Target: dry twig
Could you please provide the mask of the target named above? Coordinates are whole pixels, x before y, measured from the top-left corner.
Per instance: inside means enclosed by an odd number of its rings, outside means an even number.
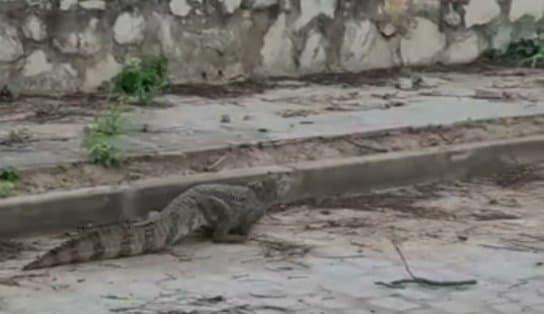
[[[381,285],[385,286],[389,288],[405,288],[401,285],[408,283],[415,283],[423,285],[431,286],[446,287],[452,287],[469,285],[473,285],[478,284],[476,280],[445,281],[438,281],[420,277],[416,276],[412,271],[406,259],[399,246],[393,240],[392,243],[399,256],[400,257],[406,271],[410,277],[409,279],[405,279],[395,280],[387,283],[380,281],[374,283],[377,285]]]

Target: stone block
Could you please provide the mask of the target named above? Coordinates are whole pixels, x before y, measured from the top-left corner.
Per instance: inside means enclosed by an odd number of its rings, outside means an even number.
[[[262,71],[274,76],[287,75],[291,75],[295,73],[294,52],[294,47],[287,25],[287,17],[285,13],[281,13],[277,18],[274,24],[270,27],[263,40],[263,45],[261,49],[262,63]]]
[[[29,55],[26,60],[23,69],[23,76],[35,76],[47,72],[51,71],[53,67],[51,63],[49,62],[45,53],[43,50],[36,50]]]
[[[115,21],[113,28],[114,35],[115,41],[119,44],[136,44],[142,42],[144,38],[145,21],[144,16],[138,13],[134,13],[124,12],[119,15]]]
[[[4,19],[6,18],[0,15],[0,62],[10,62],[14,61],[23,55],[24,52],[22,43],[19,37],[16,27]]]
[[[467,31],[457,32],[452,35],[450,39],[451,41],[446,50],[443,54],[441,60],[445,64],[460,64],[469,63],[475,61],[488,46],[484,38],[482,38],[475,30],[465,30]]]
[[[170,9],[172,13],[173,14],[178,16],[182,16],[182,17],[187,15],[191,12],[192,8],[192,6],[186,1],[188,0],[171,0],[169,4]]]
[[[517,21],[524,16],[528,16],[532,17],[536,20],[540,20],[543,16],[544,12],[544,0],[512,0],[509,15],[509,19],[513,22]]]
[[[393,54],[390,49],[387,42],[373,23],[369,20],[361,21],[351,20],[346,23],[345,30],[340,51],[340,60],[342,69],[355,72],[369,69],[382,68],[386,68],[393,65]]]
[[[306,0],[300,2],[300,14],[295,24],[295,28],[299,29],[303,27],[317,16],[322,15],[326,16],[330,18],[334,18],[336,6],[336,0]]]
[[[465,22],[467,29],[475,25],[481,25],[486,24],[490,22],[494,19],[500,16],[501,10],[496,0],[479,0],[475,1],[470,1],[465,7]]]
[[[437,57],[441,51],[443,51],[446,45],[446,38],[444,33],[440,32],[438,25],[427,19],[419,17],[415,19],[414,27],[410,28],[406,36],[401,39],[400,46],[400,52],[402,63],[405,65],[418,65],[432,63]]]
[[[46,26],[42,19],[32,13],[31,15],[27,16],[24,21],[22,26],[22,30],[25,37],[31,39],[35,41],[44,41],[47,37],[47,31]]]
[[[99,59],[96,63],[88,66],[85,71],[85,77],[83,82],[82,91],[91,91],[100,86],[104,82],[109,80],[121,71],[122,66],[119,64],[111,54]]]
[[[98,30],[99,19],[91,18],[86,28],[82,30],[73,30],[73,27],[78,27],[68,22],[60,27],[61,28],[55,36],[53,40],[53,46],[59,50],[62,53],[70,55],[77,55],[90,56],[99,52],[102,48],[104,36]]]
[[[324,71],[327,69],[327,59],[326,48],[324,43],[325,39],[322,34],[316,31],[309,32],[309,34],[307,39],[303,50],[299,58],[299,70],[303,73],[314,73]]]

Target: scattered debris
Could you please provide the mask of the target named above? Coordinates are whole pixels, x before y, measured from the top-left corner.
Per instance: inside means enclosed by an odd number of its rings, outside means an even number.
[[[418,74],[410,74],[408,77],[404,76],[397,79],[396,83],[394,84],[397,89],[404,91],[412,91],[417,90],[423,88],[431,88],[439,86],[444,80],[438,79],[428,78]]]
[[[216,295],[218,296],[208,297],[204,297],[198,298],[195,300],[191,302],[191,304],[196,305],[204,305],[221,303],[226,301],[226,299],[225,297],[221,295]]]
[[[400,90],[407,91],[409,91],[417,89],[414,79],[411,77],[400,77],[395,84],[395,87]]]
[[[495,210],[485,210],[485,209],[478,212],[473,213],[472,216],[477,220],[482,221],[503,220],[511,220],[520,219],[521,217],[520,215],[508,213],[503,212]]]
[[[37,278],[40,277],[47,277],[50,275],[47,273],[42,273],[44,272],[40,273],[34,273],[18,274],[14,275],[4,278],[0,278],[0,285],[11,286],[20,286],[19,281],[23,279]]]
[[[459,240],[463,242],[469,241],[467,240],[469,239],[468,236],[463,235],[459,235],[457,236],[458,240]]]
[[[352,255],[334,256],[320,256],[315,255],[313,256],[321,258],[326,259],[337,259],[341,260],[350,259],[367,258],[368,256],[361,254],[357,254],[359,255]]]
[[[350,138],[346,138],[345,141],[359,148],[369,151],[377,153],[385,153],[389,151],[387,148],[378,147],[371,144],[364,144],[354,139]]]
[[[220,157],[215,161],[204,169],[209,172],[214,172],[219,171],[224,163],[228,158],[229,156],[226,154]]]
[[[388,109],[397,107],[401,107],[406,105],[406,102],[400,101],[391,100],[384,105],[384,109]]]
[[[317,114],[318,112],[313,110],[303,109],[288,109],[279,113],[281,117],[285,118],[298,117],[308,117],[306,116]]]
[[[480,89],[476,89],[474,92],[473,98],[479,99],[496,100],[500,100],[506,98],[504,92],[500,90]]]
[[[223,123],[230,123],[231,121],[231,119],[229,115],[228,114],[225,114],[221,115],[221,117],[220,122]]]
[[[275,257],[279,256],[284,257],[300,257],[304,256],[311,251],[312,247],[308,245],[288,242],[284,240],[277,239],[273,239],[266,237],[260,237],[253,240],[257,241],[260,244],[264,251],[264,257]]]
[[[381,285],[389,288],[400,289],[404,288],[403,284],[412,283],[429,286],[440,287],[456,287],[470,285],[476,285],[478,281],[471,279],[472,280],[449,281],[438,281],[415,276],[411,270],[407,261],[399,246],[393,240],[392,243],[402,262],[406,271],[409,275],[411,279],[404,279],[396,280],[389,282],[385,282],[379,281],[374,283],[377,285]]]
[[[526,252],[530,250],[527,250],[527,249],[515,246],[500,245],[486,244],[479,244],[480,247],[491,249],[504,250],[516,252]]]

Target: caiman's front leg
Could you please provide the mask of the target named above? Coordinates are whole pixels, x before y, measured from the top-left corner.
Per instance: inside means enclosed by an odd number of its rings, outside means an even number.
[[[237,243],[244,243],[247,239],[247,234],[231,234],[231,232],[234,228],[234,226],[238,225],[240,222],[234,220],[239,216],[233,213],[233,209],[224,201],[214,196],[210,196],[208,201],[211,201],[213,207],[216,211],[218,220],[212,235],[212,241],[216,243],[232,244]]]

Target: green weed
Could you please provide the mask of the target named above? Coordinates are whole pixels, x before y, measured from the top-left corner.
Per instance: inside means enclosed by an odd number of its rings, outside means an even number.
[[[7,166],[0,169],[0,198],[5,198],[12,195],[13,191],[15,188],[17,182],[20,178],[19,172],[15,168],[11,166]]]
[[[540,39],[523,39],[518,41],[517,41],[510,44],[505,51],[501,52],[497,51],[492,51],[488,54],[488,58],[493,61],[507,65],[516,66],[529,66],[533,68],[544,66],[544,41]]]
[[[8,143],[13,144],[23,144],[27,143],[31,140],[32,136],[30,131],[26,128],[22,128],[18,129],[15,129],[10,131],[8,135]]]
[[[114,107],[108,111],[103,115],[97,118],[95,124],[91,127],[90,132],[103,135],[109,136],[113,136],[121,134],[124,132],[125,121],[121,113],[120,109]]]
[[[15,188],[15,184],[13,182],[7,181],[0,181],[0,198],[5,198],[11,196]]]
[[[147,57],[140,61],[136,62],[131,62],[123,68],[121,72],[112,79],[112,92],[114,97],[121,100],[136,101],[141,104],[148,105],[153,97],[161,91],[167,84],[167,67],[168,65],[166,57]]]
[[[110,167],[119,166],[122,159],[122,155],[120,150],[118,146],[111,137],[103,136],[96,136],[88,142],[87,149],[89,158],[92,163],[100,165],[104,167]]]
[[[108,167],[118,166],[122,160],[122,155],[117,138],[120,135],[124,133],[124,120],[119,110],[114,108],[107,112],[96,120],[95,124],[88,129],[84,138],[84,145],[87,151],[89,158],[92,163]]]
[[[0,181],[6,181],[14,183],[20,179],[20,175],[17,169],[11,166],[7,166],[0,169]]]

